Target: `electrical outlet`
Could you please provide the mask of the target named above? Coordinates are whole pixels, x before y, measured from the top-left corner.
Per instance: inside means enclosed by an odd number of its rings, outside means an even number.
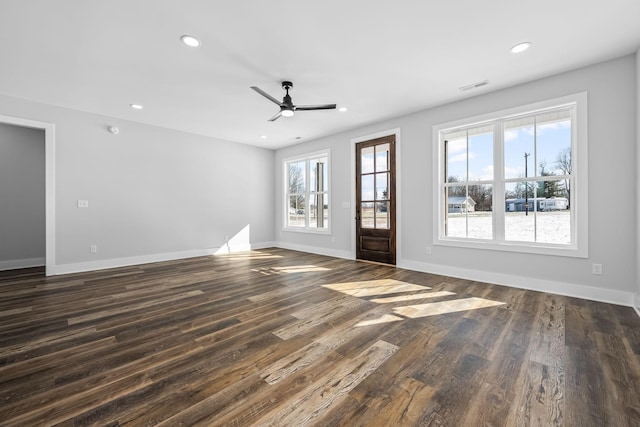
[[[592,274],[597,275],[602,275],[602,264],[593,264],[592,267]]]
[[[90,253],[97,253],[97,245],[91,245],[90,248]]]
[[[432,253],[432,248],[430,247],[426,247],[426,253],[427,255],[431,255]]]

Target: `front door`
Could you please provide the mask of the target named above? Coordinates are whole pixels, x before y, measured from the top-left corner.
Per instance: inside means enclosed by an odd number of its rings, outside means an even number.
[[[357,259],[379,262],[396,265],[395,205],[396,200],[395,191],[395,135],[391,135],[356,144],[356,253]]]

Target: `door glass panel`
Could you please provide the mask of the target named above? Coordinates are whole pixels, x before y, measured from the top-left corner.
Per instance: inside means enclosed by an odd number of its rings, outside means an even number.
[[[375,146],[376,158],[376,172],[381,172],[389,170],[389,143]]]
[[[376,176],[376,191],[375,200],[389,200],[388,189],[388,181],[389,173],[378,173],[374,176]]]
[[[374,146],[371,147],[366,147],[361,150],[361,173],[374,173]]]
[[[389,227],[388,214],[389,202],[385,201],[383,202],[376,202],[376,212],[375,228],[380,229],[388,229]]]
[[[361,204],[361,228],[375,228],[374,202],[366,202]]]
[[[374,175],[363,175],[361,178],[361,200],[374,200]]]

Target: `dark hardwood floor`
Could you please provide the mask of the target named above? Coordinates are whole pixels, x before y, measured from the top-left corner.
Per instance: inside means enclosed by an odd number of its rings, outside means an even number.
[[[403,270],[389,267],[277,249],[269,249],[249,253],[190,259],[46,278],[40,268],[0,273],[0,426],[18,426],[258,425],[379,426],[640,426],[640,319],[631,308]]]

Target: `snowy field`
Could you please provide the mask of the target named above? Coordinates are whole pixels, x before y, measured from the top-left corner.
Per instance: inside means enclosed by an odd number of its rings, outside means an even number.
[[[570,210],[538,212],[527,215],[523,212],[505,212],[505,240],[510,241],[538,242],[542,243],[570,244]],[[492,219],[491,212],[473,212],[468,214],[468,237],[466,233],[466,214],[448,214],[448,237],[464,237],[486,239],[492,239]]]

